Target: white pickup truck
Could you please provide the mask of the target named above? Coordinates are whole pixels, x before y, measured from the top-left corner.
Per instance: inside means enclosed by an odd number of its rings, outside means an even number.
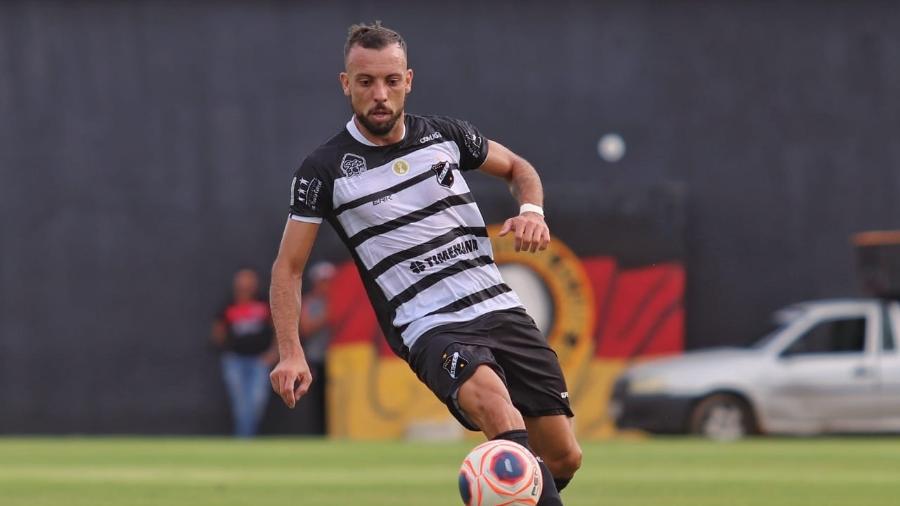
[[[610,409],[618,427],[666,433],[689,432],[717,439],[736,439],[752,433],[807,434],[830,433],[900,432],[900,303],[895,300],[850,299],[817,301],[796,304],[776,313],[776,329],[751,348],[730,348],[691,352],[680,356],[644,362],[627,369],[615,383]]]

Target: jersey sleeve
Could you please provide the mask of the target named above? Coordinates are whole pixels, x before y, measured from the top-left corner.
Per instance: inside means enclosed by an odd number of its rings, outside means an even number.
[[[476,169],[480,167],[484,162],[488,153],[488,140],[472,124],[466,121],[452,118],[444,118],[444,128],[447,134],[457,145],[460,151],[460,170],[465,171]]]
[[[330,204],[332,200],[329,194],[329,183],[323,176],[321,171],[307,158],[295,173],[291,183],[290,219],[310,223],[321,223],[325,215],[331,211]]]

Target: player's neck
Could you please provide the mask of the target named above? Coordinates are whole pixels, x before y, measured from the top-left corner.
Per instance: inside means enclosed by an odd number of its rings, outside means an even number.
[[[371,143],[378,146],[384,146],[400,142],[404,138],[406,133],[405,120],[405,111],[400,116],[392,129],[384,136],[379,136],[375,135],[362,125],[354,115],[353,122],[361,134]]]

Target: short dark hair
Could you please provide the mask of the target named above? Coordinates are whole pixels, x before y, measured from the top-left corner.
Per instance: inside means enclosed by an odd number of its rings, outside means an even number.
[[[402,36],[397,32],[382,25],[380,20],[376,20],[372,25],[363,24],[355,24],[350,27],[348,31],[348,36],[344,48],[344,58],[346,59],[352,47],[358,45],[367,49],[382,49],[392,44],[398,44],[405,53],[407,52],[407,46]]]

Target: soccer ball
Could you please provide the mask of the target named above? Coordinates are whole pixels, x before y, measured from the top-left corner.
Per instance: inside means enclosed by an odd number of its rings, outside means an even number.
[[[536,505],[542,491],[541,471],[534,455],[526,448],[514,442],[505,440],[492,440],[479,445],[470,452],[462,463],[459,476],[459,488],[463,503],[467,506],[489,506]]]

